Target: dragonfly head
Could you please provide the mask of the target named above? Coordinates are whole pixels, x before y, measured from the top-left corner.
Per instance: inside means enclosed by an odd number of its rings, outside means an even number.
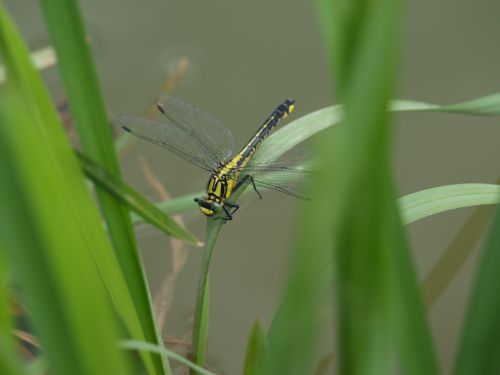
[[[209,201],[206,198],[203,197],[199,198],[195,198],[194,201],[198,203],[200,211],[205,215],[211,217],[209,216],[214,216],[216,212],[216,208],[214,203]]]

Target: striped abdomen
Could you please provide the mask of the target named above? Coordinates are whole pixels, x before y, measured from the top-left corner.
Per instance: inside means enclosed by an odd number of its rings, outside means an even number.
[[[275,110],[256,132],[240,153],[236,155],[234,159],[237,167],[242,167],[247,164],[250,158],[263,140],[273,131],[280,119],[287,117],[293,110],[295,101],[288,99],[281,104]]]

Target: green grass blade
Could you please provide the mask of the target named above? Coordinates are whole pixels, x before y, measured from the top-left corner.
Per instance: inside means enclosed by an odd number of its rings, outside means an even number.
[[[116,196],[116,198],[123,202],[132,210],[142,217],[147,222],[155,226],[159,229],[170,235],[193,244],[198,244],[199,242],[193,235],[168,216],[161,211],[152,203],[147,200],[140,194],[111,174],[90,158],[81,153],[78,153],[79,160],[86,175],[99,185],[103,187]]]
[[[424,190],[407,195],[399,199],[399,202],[403,223],[408,224],[426,217],[451,210],[461,208],[482,205],[496,204],[500,202],[500,186],[492,184],[468,183],[470,184],[457,184],[437,187]]]
[[[216,241],[224,223],[223,221],[212,218],[207,218],[207,233],[205,245],[199,278],[195,310],[193,331],[192,340],[192,361],[198,365],[204,366],[208,333],[209,305],[209,275],[210,265],[215,246]],[[191,370],[190,374],[195,375],[197,371]]]
[[[439,111],[463,113],[464,114],[489,115],[496,115],[500,114],[500,93],[493,94],[470,100],[465,102],[443,106]]]
[[[500,274],[497,269],[500,262],[500,210],[498,207],[489,232],[488,238],[483,248],[482,254],[479,265],[476,271],[476,276],[469,303],[468,311],[464,326],[460,345],[455,358],[454,375],[500,374],[500,358],[499,354],[500,342]]]
[[[77,0],[40,0],[57,55],[70,106],[82,145],[86,154],[116,176],[120,177],[118,161],[115,153],[111,127],[108,121],[89,47],[86,40]],[[128,209],[112,195],[98,187],[97,194],[112,242],[116,251],[123,273],[127,275],[126,279],[147,341],[160,345],[162,341],[154,321],[150,296],[141,261],[138,252]],[[161,374],[169,370],[162,357],[154,356],[156,373]]]
[[[269,345],[267,339],[266,334],[259,321],[260,320],[256,320],[253,326],[248,340],[243,375],[255,375],[259,374],[260,369],[266,358],[268,354],[269,349]]]
[[[157,353],[170,359],[174,360],[187,366],[201,375],[215,375],[214,373],[205,369],[190,361],[178,354],[174,352],[163,347],[157,346],[146,342],[142,342],[135,340],[126,340],[121,343],[120,347],[124,349],[142,351]]]
[[[208,342],[208,336],[210,304],[210,275],[207,275],[206,283],[203,292],[203,297],[199,322],[197,322],[196,329],[198,333],[197,335],[196,346],[195,353],[196,351],[196,359],[197,363],[203,366],[205,365],[207,348]],[[195,316],[197,315],[195,308]]]
[[[100,217],[83,179],[81,172],[53,105],[40,77],[31,64],[27,50],[17,32],[8,20],[5,14],[1,15],[6,20],[2,23],[3,31],[2,53],[9,72],[9,82],[22,92],[24,107],[35,112],[38,120],[32,127],[38,131],[38,141],[43,141],[49,155],[53,156],[53,164],[52,169],[57,172],[60,179],[59,186],[63,191],[53,196],[70,194],[75,203],[73,207],[81,227],[85,229],[83,235],[88,245],[88,250],[96,262],[102,281],[126,327],[134,338],[144,339],[144,335],[137,314],[136,310],[124,278],[109,242],[103,230]],[[146,367],[152,368],[151,358],[145,357]]]
[[[25,84],[30,84],[16,74],[17,62],[27,62],[27,53],[5,12],[0,7],[0,47],[7,66],[8,85],[0,100],[0,166],[2,173],[0,188],[0,198],[2,206],[0,213],[0,236],[12,274],[19,280],[34,328],[44,349],[52,374],[129,374],[126,358],[115,348],[118,337],[118,324],[89,247],[96,246],[100,238],[103,246],[97,249],[105,252],[109,247],[101,227],[86,224],[94,218],[97,224],[99,219],[96,209],[88,218],[89,211],[82,204],[93,205],[90,195],[86,189],[77,163],[67,142],[58,142],[64,136],[61,129],[42,121],[44,111],[49,112],[51,108],[38,109],[37,101]],[[53,139],[45,137],[45,132],[55,135]]]
[[[320,197],[325,200],[332,193],[334,226],[337,297],[339,313],[338,321],[340,357],[340,372],[352,374],[384,374],[390,371],[393,346],[396,342],[402,370],[408,374],[437,374],[437,365],[426,317],[419,293],[408,244],[402,229],[396,202],[394,183],[390,170],[391,153],[390,148],[391,130],[387,109],[394,84],[396,65],[398,27],[401,1],[389,0],[375,3],[365,2],[328,1],[319,1],[320,13],[331,12],[326,19],[324,29],[334,35],[325,38],[331,43],[334,70],[339,95],[344,103],[344,125],[338,129],[335,139],[325,137],[322,143],[326,155],[328,147],[332,149],[325,162],[329,169],[324,174],[325,191]]]

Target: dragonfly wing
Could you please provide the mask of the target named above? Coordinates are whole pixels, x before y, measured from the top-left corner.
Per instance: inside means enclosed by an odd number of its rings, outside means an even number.
[[[122,128],[138,137],[161,146],[200,167],[208,171],[211,171],[216,168],[219,162],[211,153],[207,152],[206,147],[188,133],[169,121],[165,122],[150,120],[135,116],[119,116],[116,121]]]
[[[201,110],[174,96],[167,94],[162,94],[157,99],[157,106],[169,123],[177,127],[190,136],[194,142],[199,144],[200,148],[204,149],[206,153],[219,163],[225,162],[232,154],[234,143],[232,135],[228,129],[218,120],[210,114]]]
[[[277,157],[270,155],[259,158],[256,162],[252,159],[250,163],[245,167],[241,171],[239,182],[245,184],[251,184],[252,180],[256,186],[276,190],[295,197],[305,199],[309,199],[306,193],[308,187],[312,176],[315,172],[314,164],[309,151],[304,149],[295,147]],[[244,177],[250,175],[252,178]]]
[[[310,186],[311,173],[299,169],[295,170],[288,169],[290,170],[273,171],[258,176],[253,179],[256,186],[274,190],[302,199],[309,200],[310,198],[307,194],[307,187]]]

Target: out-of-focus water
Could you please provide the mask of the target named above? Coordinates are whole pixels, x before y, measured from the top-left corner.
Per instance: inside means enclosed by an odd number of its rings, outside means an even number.
[[[331,81],[312,2],[262,1],[136,1],[124,0],[86,1],[82,3],[101,83],[111,113],[139,114],[145,110],[177,60],[185,56],[189,62],[187,74],[176,94],[222,119],[234,133],[237,144],[242,144],[280,101],[288,97],[298,100],[294,118],[332,103]],[[266,192],[263,200],[249,199],[234,221],[225,226],[213,260],[209,354],[209,366],[220,374],[236,374],[241,371],[246,340],[254,319],[259,318],[267,325],[278,305],[293,241],[293,215],[301,212],[296,200],[279,194]],[[500,33],[498,18],[500,3],[490,0],[456,2],[424,0],[408,4],[402,42],[402,78],[397,97],[449,104],[500,90],[500,51],[496,38]],[[500,150],[497,146],[500,133],[498,119],[436,114],[404,114],[396,118],[395,164],[401,195],[437,185],[466,182],[493,182],[497,178]],[[128,181],[149,196],[153,196],[142,176],[137,156],[142,155],[148,159],[172,194],[177,195],[203,189],[208,176],[202,171],[150,144],[139,143],[123,161],[124,173]],[[472,258],[443,296],[431,310],[431,319],[444,370],[449,368],[462,319],[474,263]],[[461,210],[428,219],[409,227],[420,276],[424,277],[471,211]],[[189,248],[189,260],[178,281],[173,308],[168,317],[166,332],[170,335],[183,335],[189,327],[194,305],[201,250]],[[170,269],[170,248],[167,238],[152,229],[139,229],[140,244],[153,292]],[[49,44],[37,1],[7,0],[7,4],[33,49]],[[64,96],[55,70],[45,74],[55,96]],[[190,227],[203,239],[203,220],[190,218]]]

